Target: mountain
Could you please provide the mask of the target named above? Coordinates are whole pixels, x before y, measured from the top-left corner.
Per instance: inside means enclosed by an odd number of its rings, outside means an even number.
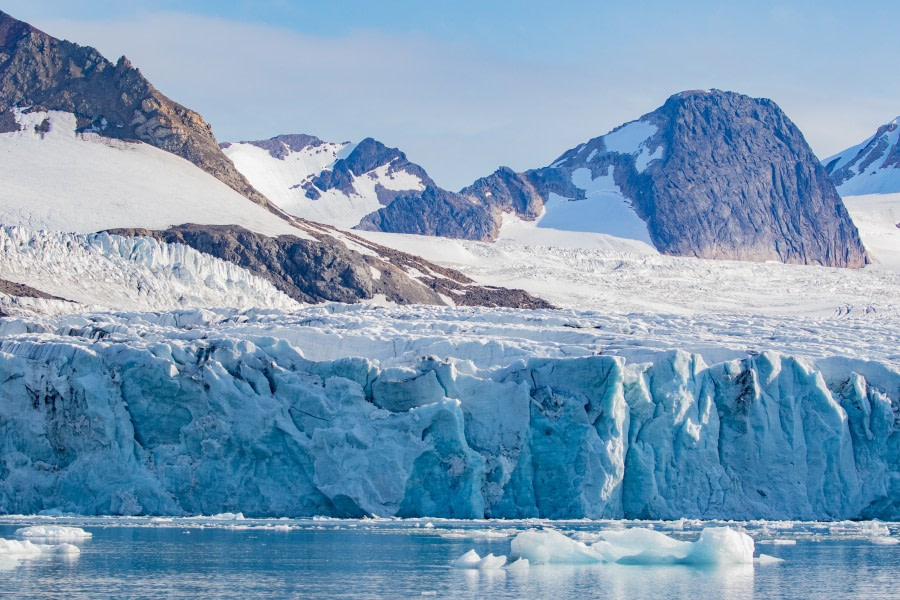
[[[875,194],[896,193],[900,192],[900,116],[879,127],[873,136],[858,144],[836,155],[822,161],[828,173],[841,195],[848,196]]]
[[[294,189],[290,203],[278,202],[286,211],[314,219],[317,213],[342,210],[341,217],[330,222],[363,230],[438,236],[488,241],[501,237],[551,245],[563,241],[603,238],[611,249],[708,258],[856,267],[867,265],[867,256],[858,234],[829,177],[799,131],[773,101],[713,89],[675,94],[659,109],[567,151],[549,166],[519,173],[504,167],[456,193],[444,190],[400,152],[370,140],[361,143],[369,160],[355,160],[359,147],[342,159],[338,147],[302,175],[280,177],[277,186],[282,194]],[[281,147],[269,156],[267,168],[246,166],[236,158],[236,165],[261,189],[273,179],[269,172],[287,173],[293,156]],[[392,174],[406,183],[387,187],[383,178]]]
[[[363,301],[532,307],[548,304],[521,292],[476,285],[470,278],[423,260],[284,213],[246,180],[223,153],[203,117],[163,96],[123,57],[114,66],[94,49],[54,38],[0,11],[0,197],[0,225],[19,227],[6,246],[9,254],[0,266],[0,276],[22,286],[5,290],[56,290],[62,298],[93,302],[108,298],[119,308],[142,306],[160,308],[195,307],[207,301],[236,302],[240,297],[216,292],[232,284],[244,285],[244,277],[195,257],[183,265],[163,257],[181,256],[176,246],[186,245],[206,255],[238,265],[262,292],[246,296],[272,306],[285,307],[284,302]],[[59,274],[31,253],[29,243],[55,245],[65,239],[102,263],[135,274],[131,279],[110,278],[100,270],[88,269],[79,286],[106,289],[106,294],[85,293],[82,288],[58,286]],[[123,257],[109,244],[84,237],[66,237],[67,233],[91,234],[105,229],[129,234],[121,247],[130,247],[138,236],[160,239],[163,247]],[[174,271],[206,290],[195,295],[186,290],[167,300],[161,290],[175,290],[170,277]],[[148,260],[163,268],[147,272],[134,263]],[[65,263],[65,253],[46,253],[44,259]],[[225,279],[203,280],[201,274],[211,271]],[[295,147],[315,140],[289,139]],[[107,288],[106,279],[118,280],[116,289]],[[39,229],[60,234],[46,237]],[[125,288],[139,285],[141,294]]]
[[[8,132],[20,129],[11,114],[12,106],[44,111],[61,111],[74,114],[78,131],[94,131],[105,137],[140,141],[185,158],[249,199],[262,205],[268,204],[266,198],[258,193],[220,152],[210,127],[199,114],[171,100],[162,94],[123,56],[114,64],[103,57],[96,49],[57,39],[0,11],[0,131]]]
[[[279,135],[267,140],[221,144],[224,153],[251,182],[284,211],[295,216],[348,229],[358,224],[363,217],[389,203],[404,192],[417,192],[435,184],[421,167],[407,160],[405,154],[371,138],[365,139],[358,143],[326,143],[312,135]]]

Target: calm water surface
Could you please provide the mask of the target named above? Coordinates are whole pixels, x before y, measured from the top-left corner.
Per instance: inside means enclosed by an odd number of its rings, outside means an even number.
[[[74,558],[51,555],[25,560],[0,559],[0,594],[18,597],[180,597],[203,598],[240,597],[366,598],[383,597],[496,598],[565,598],[585,595],[594,598],[792,598],[851,599],[900,598],[900,545],[877,545],[868,531],[856,525],[769,523],[739,524],[758,541],[757,551],[784,559],[780,564],[711,568],[679,566],[533,566],[526,572],[453,570],[448,564],[473,547],[480,554],[509,554],[511,536],[517,531],[550,523],[433,521],[434,528],[425,528],[427,521],[209,521],[201,520],[151,521],[147,519],[61,519],[51,523],[79,526],[93,533],[93,538],[78,544],[83,552]],[[566,533],[636,525],[630,522],[572,522],[551,524]],[[703,524],[654,524],[649,525],[681,539],[695,540]],[[0,518],[0,537],[14,540],[17,527],[52,522],[38,518]],[[795,545],[765,543],[773,539],[796,540]],[[890,536],[900,536],[900,526],[890,523]]]

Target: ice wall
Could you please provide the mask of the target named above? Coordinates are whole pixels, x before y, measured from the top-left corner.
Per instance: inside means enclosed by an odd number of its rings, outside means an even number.
[[[865,517],[900,519],[900,446],[898,397],[900,374],[894,366],[834,360],[815,363],[769,352],[707,366],[701,357],[676,350],[650,353],[646,362],[632,363],[620,356],[534,357],[489,369],[464,360],[427,357],[405,367],[380,368],[377,362],[359,358],[312,362],[285,340],[258,334],[241,339],[209,333],[158,338],[134,336],[124,322],[117,328],[0,336],[0,513],[32,513],[50,509],[87,514],[167,514],[241,512],[248,516],[379,515],[460,517],[826,519]]]

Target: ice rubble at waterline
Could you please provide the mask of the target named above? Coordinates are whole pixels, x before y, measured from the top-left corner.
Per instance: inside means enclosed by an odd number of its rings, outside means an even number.
[[[462,518],[618,518],[793,519],[898,518],[898,373],[894,363],[828,358],[801,358],[774,352],[751,353],[718,362],[685,351],[645,349],[635,355],[590,355],[567,327],[564,340],[452,341],[487,312],[467,312],[469,321],[449,325],[460,334],[410,333],[391,355],[310,360],[327,339],[333,349],[365,347],[335,323],[315,332],[278,325],[289,318],[276,312],[261,314],[182,311],[175,313],[129,313],[3,321],[0,354],[0,512],[34,514],[47,509],[79,514],[136,514],[169,515],[235,513],[258,516],[428,516]],[[438,336],[451,358],[414,357],[421,339]],[[355,329],[361,308],[331,316]],[[372,353],[387,347],[374,338]],[[392,313],[369,311],[378,320]]]

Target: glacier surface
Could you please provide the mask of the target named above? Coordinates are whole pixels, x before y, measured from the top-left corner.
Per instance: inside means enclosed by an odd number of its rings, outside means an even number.
[[[384,308],[331,305],[295,311],[186,310],[157,313],[109,313],[0,319],[0,512],[167,515],[237,513],[253,516],[435,516],[455,518],[644,518],[795,519],[900,518],[900,460],[898,426],[900,379],[895,347],[865,353],[870,359],[834,356],[786,330],[781,342],[751,330],[732,346],[694,339],[674,324],[667,333],[663,325],[587,313],[440,308]],[[641,331],[642,346],[628,345],[628,327]]]

